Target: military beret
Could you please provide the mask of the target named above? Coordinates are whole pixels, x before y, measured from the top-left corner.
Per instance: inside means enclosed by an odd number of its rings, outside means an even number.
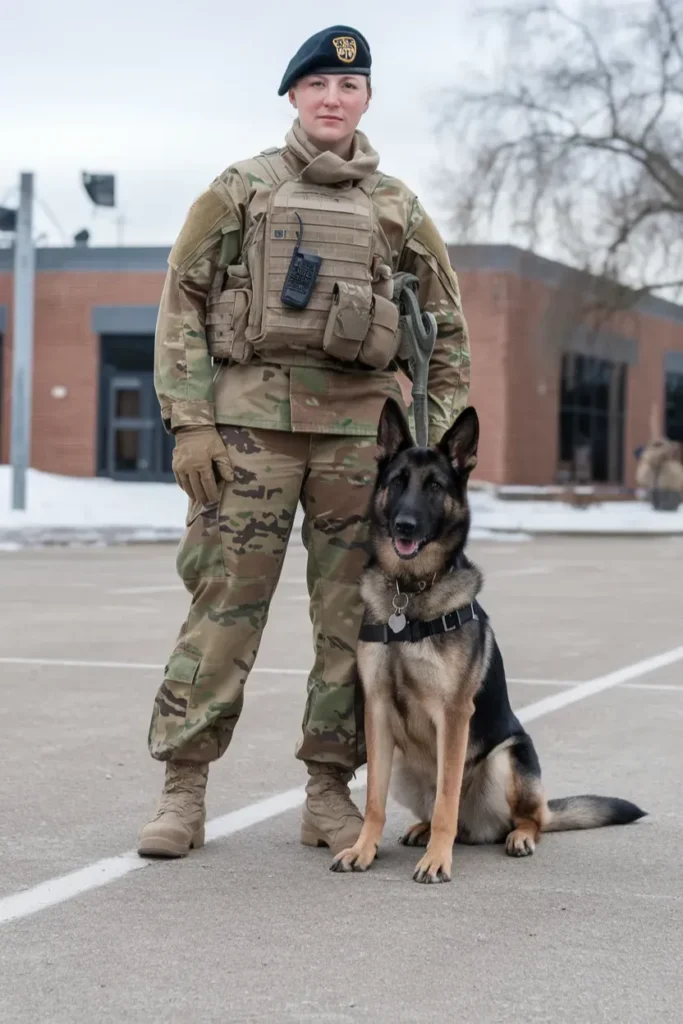
[[[371,65],[371,55],[369,45],[363,35],[352,28],[344,25],[336,25],[318,32],[305,41],[291,60],[286,70],[277,94],[283,96],[299,78],[313,73],[326,74],[355,74],[370,75]]]

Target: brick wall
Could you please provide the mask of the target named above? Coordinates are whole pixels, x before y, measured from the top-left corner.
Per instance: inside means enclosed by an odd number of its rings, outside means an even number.
[[[638,317],[635,327],[639,334],[641,357],[637,366],[630,368],[627,395],[627,410],[624,446],[624,464],[628,473],[627,482],[633,486],[635,482],[635,461],[632,454],[635,448],[649,439],[651,434],[650,425],[651,415],[662,434],[664,427],[665,405],[665,356],[668,351],[683,351],[683,325],[656,316]]]
[[[77,476],[91,476],[96,472],[97,418],[99,371],[99,338],[91,329],[91,311],[93,306],[122,304],[147,305],[158,303],[164,280],[164,273],[110,273],[88,272],[41,272],[36,274],[36,291],[34,343],[33,421],[31,463],[37,469]],[[0,273],[0,303],[9,305],[9,313],[4,348],[4,375],[7,396],[11,379],[11,275]],[[6,396],[3,411],[1,461],[9,461],[10,401]],[[63,399],[52,398],[50,392],[54,384],[68,387],[68,396]]]
[[[542,485],[554,482],[559,454],[560,366],[565,313],[561,308],[562,299],[557,290],[541,281],[490,271],[459,271],[464,310],[470,331],[472,356],[471,402],[479,411],[482,434],[479,463],[475,472],[477,478],[498,483]],[[664,430],[664,355],[669,351],[683,351],[683,324],[656,314],[629,312],[615,318],[609,330],[639,342],[637,365],[628,366],[623,457],[624,485],[635,486],[635,448],[649,439],[651,418]]]
[[[549,263],[524,253],[518,274],[500,266],[500,254],[509,260],[511,247],[480,247],[452,249],[471,339],[472,367],[471,403],[477,407],[481,423],[480,453],[475,478],[499,483],[548,484],[555,479],[558,454],[559,393],[558,293],[547,280]],[[91,311],[93,306],[154,305],[159,301],[165,274],[165,256],[160,249],[155,271],[42,270],[36,274],[36,293],[32,463],[36,468],[59,473],[89,476],[96,472],[99,359],[99,338],[91,329]],[[639,364],[629,368],[624,453],[625,482],[633,486],[635,466],[632,450],[650,436],[650,418],[654,407],[658,423],[663,421],[664,358],[667,351],[683,351],[683,321],[669,317],[664,314],[626,314],[614,328],[627,337],[639,338]],[[5,398],[0,441],[0,460],[9,459],[12,301],[12,275],[0,270],[0,303],[9,307],[4,349]],[[68,398],[55,400],[49,392],[55,384],[68,387]],[[491,260],[491,267],[473,266],[472,251],[478,259]]]
[[[478,461],[474,476],[482,480],[500,482],[506,479],[509,446],[508,442],[510,389],[509,382],[508,312],[510,283],[504,274],[465,271],[458,274],[462,303],[470,337],[471,365],[470,405],[476,408],[480,422],[480,439]]]

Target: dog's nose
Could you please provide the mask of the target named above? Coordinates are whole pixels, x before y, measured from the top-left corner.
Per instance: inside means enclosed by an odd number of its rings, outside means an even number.
[[[413,537],[417,527],[417,521],[414,517],[404,513],[398,516],[395,521],[394,527],[396,535],[402,538],[409,539]]]

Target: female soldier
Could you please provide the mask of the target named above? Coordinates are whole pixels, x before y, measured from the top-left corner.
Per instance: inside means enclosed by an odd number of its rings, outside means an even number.
[[[334,26],[311,37],[292,59],[280,84],[298,114],[284,146],[228,167],[193,204],[169,257],[156,334],[155,382],[165,428],[175,434],[174,475],[191,500],[176,567],[193,600],[154,703],[149,735],[150,756],[166,762],[165,783],[156,817],[140,831],[140,855],[183,856],[203,843],[208,766],[226,751],[242,708],[244,687],[255,659],[300,500],[305,514],[303,531],[315,651],[297,754],[309,772],[301,831],[301,842],[340,850],[355,843],[363,818],[349,797],[348,780],[365,759],[360,688],[356,683],[355,650],[362,609],[357,583],[366,555],[366,511],[374,477],[377,424],[386,396],[401,397],[395,370],[411,370],[400,354],[399,310],[393,298],[394,275],[405,271],[417,276],[420,307],[435,314],[439,329],[428,381],[430,443],[436,441],[467,403],[469,348],[457,280],[438,232],[412,192],[399,180],[378,171],[378,156],[357,126],[370,101],[370,50],[363,35],[348,26]]]

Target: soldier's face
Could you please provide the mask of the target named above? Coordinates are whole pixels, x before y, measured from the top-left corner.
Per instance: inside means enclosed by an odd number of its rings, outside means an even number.
[[[310,75],[299,80],[289,93],[290,102],[297,110],[301,126],[312,141],[328,148],[336,148],[348,144],[369,104],[370,94],[367,78],[362,75]]]

